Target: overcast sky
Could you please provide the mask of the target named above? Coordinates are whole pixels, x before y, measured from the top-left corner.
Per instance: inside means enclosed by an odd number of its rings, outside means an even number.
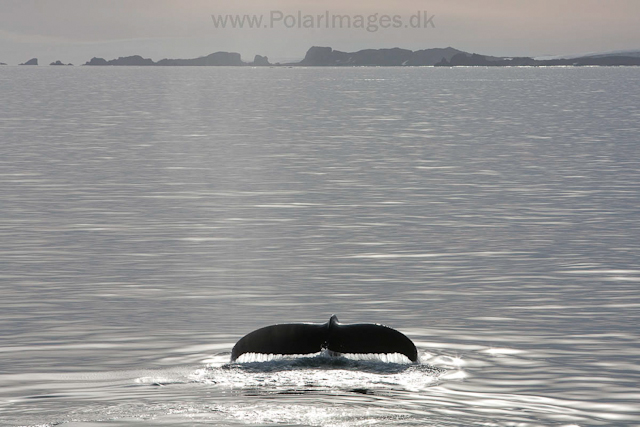
[[[107,58],[137,54],[157,60],[164,58],[192,58],[218,51],[240,52],[248,61],[256,54],[266,55],[273,61],[302,58],[310,46],[330,46],[337,50],[352,51],[368,48],[400,47],[414,50],[450,46],[466,51],[499,56],[533,56],[571,54],[617,50],[640,49],[640,0],[402,0],[394,1],[372,0],[306,0],[245,0],[241,2],[214,0],[0,0],[0,62],[16,64],[37,56],[43,64],[58,60],[80,64],[95,56]],[[211,15],[263,15],[261,28],[216,28]],[[326,28],[325,19],[317,16],[349,15],[351,28]],[[417,23],[418,11],[422,20],[420,28],[413,28]],[[358,24],[358,19],[365,19],[365,28]],[[344,17],[343,26],[349,25]]]

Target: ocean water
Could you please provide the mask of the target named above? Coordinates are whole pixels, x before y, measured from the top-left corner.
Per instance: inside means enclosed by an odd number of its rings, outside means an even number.
[[[176,68],[2,67],[0,77],[0,425],[72,427],[158,425],[282,426],[640,426],[640,68]],[[254,356],[230,364],[230,350],[241,336],[261,326],[284,322],[326,322],[333,313],[346,323],[377,321],[402,331],[417,344],[421,362],[412,365],[399,356],[278,358]]]

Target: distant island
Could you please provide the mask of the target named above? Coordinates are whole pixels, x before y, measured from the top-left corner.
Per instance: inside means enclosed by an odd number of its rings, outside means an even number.
[[[247,65],[254,66],[271,65],[266,57],[258,55],[255,56],[254,62],[250,63],[243,62],[239,53],[225,52],[217,52],[206,56],[193,59],[165,59],[155,62],[151,59],[145,58],[137,55],[110,60],[95,57],[83,65],[92,66],[243,66]]]
[[[465,54],[465,52],[449,47],[445,48],[436,48],[414,51],[399,48],[383,49],[367,49],[351,53],[334,50],[330,47],[312,47],[307,52],[304,59],[298,63],[288,65],[313,66],[432,66],[443,60],[449,60],[456,55],[461,54]]]
[[[34,66],[37,66],[38,64],[38,60],[37,58],[33,58],[28,61],[24,63],[18,65]]]
[[[151,59],[136,55],[107,60],[103,58],[95,57],[83,65],[90,66],[260,66],[370,66],[434,66],[439,67],[480,66],[485,67],[534,66],[640,66],[640,51],[614,52],[571,57],[558,57],[550,59],[537,59],[529,57],[498,57],[466,52],[451,47],[426,49],[414,51],[400,48],[380,49],[367,49],[354,52],[343,52],[327,47],[314,46],[307,51],[304,59],[298,62],[271,64],[266,56],[255,55],[253,62],[244,62],[238,52],[216,52],[209,55],[191,59],[163,59],[156,62]],[[38,59],[34,58],[20,65],[38,65]],[[49,64],[53,66],[66,65],[59,60]]]

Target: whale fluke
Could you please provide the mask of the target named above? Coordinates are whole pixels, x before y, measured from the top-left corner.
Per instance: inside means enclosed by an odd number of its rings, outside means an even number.
[[[384,325],[363,323],[359,324],[340,324],[335,314],[325,324],[307,323],[278,324],[261,328],[246,335],[238,341],[232,350],[231,359],[232,363],[243,354],[248,353],[279,354],[283,355],[316,353],[324,349],[339,353],[365,354],[372,353],[401,353],[415,363],[417,360],[417,350],[413,342],[406,336],[400,332]]]

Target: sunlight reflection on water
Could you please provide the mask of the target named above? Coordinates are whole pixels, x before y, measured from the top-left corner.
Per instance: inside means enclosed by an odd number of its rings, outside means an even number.
[[[0,233],[0,418],[10,425],[171,425],[216,424],[506,426],[639,425],[639,292],[640,127],[640,74],[632,68],[532,69],[350,69],[39,68],[4,67],[1,80]],[[229,365],[230,348],[242,335],[261,326],[282,322],[324,322],[334,313],[347,322],[382,322],[407,334],[418,345],[421,365],[358,360],[300,366],[288,360]]]

